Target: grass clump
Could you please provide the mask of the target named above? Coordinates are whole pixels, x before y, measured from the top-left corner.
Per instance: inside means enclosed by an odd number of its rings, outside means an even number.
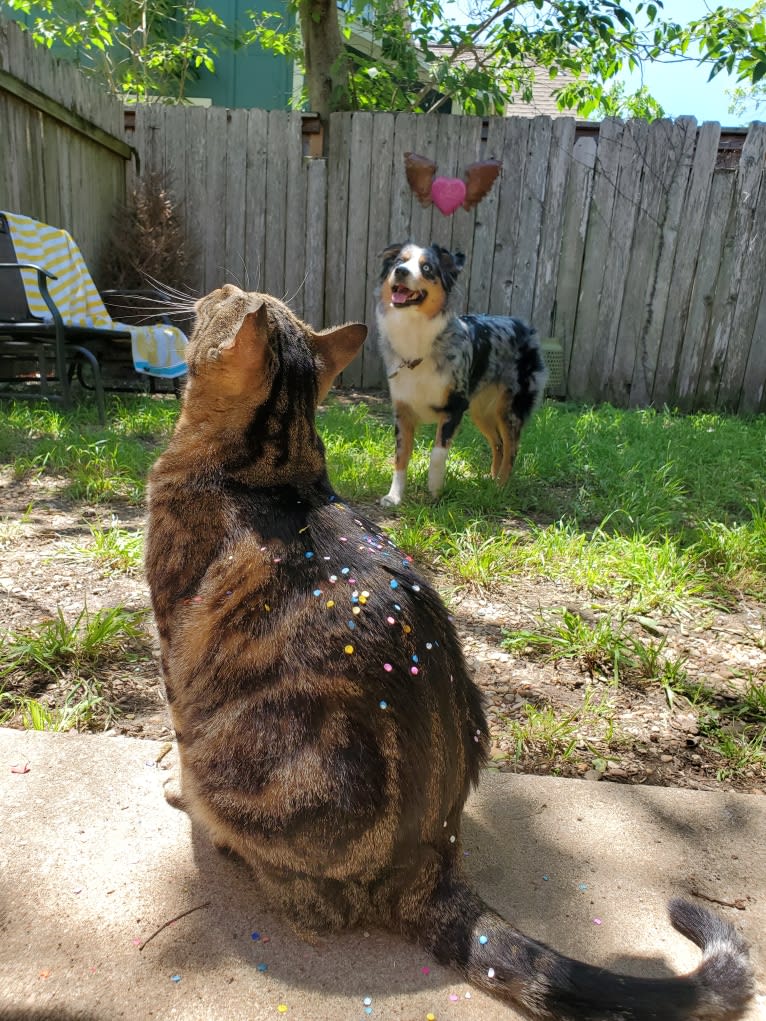
[[[127,609],[118,606],[89,613],[86,607],[70,624],[59,607],[55,616],[25,630],[7,632],[0,640],[0,678],[4,679],[5,688],[0,692],[0,725],[11,723],[25,728],[50,730],[85,729],[98,725],[108,726],[118,711],[107,695],[102,675],[105,668],[133,662],[140,656],[136,646],[148,639],[143,624],[148,611]],[[55,696],[46,699],[35,697],[38,691],[55,688]]]

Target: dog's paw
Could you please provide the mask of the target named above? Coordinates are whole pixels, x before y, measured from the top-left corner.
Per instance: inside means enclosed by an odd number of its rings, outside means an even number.
[[[400,505],[401,501],[401,497],[396,495],[389,494],[381,498],[379,502],[382,507],[395,507]]]

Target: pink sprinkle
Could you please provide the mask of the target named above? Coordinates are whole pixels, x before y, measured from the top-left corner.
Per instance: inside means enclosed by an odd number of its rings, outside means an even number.
[[[599,925],[603,924],[602,923],[602,919],[598,918],[594,918],[593,920],[594,924]]]
[[[421,973],[425,975],[431,974],[430,973],[430,968],[427,966],[423,966],[421,969]]]
[[[342,542],[346,542],[347,540],[347,538],[345,537],[340,537],[340,541]]]
[[[449,996],[450,1001],[454,1002],[458,1001],[459,998],[457,994],[451,993]]]
[[[413,665],[410,669],[411,674],[416,675],[420,672],[419,671],[418,667],[414,666]]]
[[[393,625],[395,622],[395,618],[389,615],[386,619],[388,624]]]
[[[136,937],[137,938],[133,938],[132,943],[137,946],[141,945],[142,941],[141,939]]]
[[[391,672],[393,668],[391,664],[387,662],[383,664],[383,667],[386,672]]]

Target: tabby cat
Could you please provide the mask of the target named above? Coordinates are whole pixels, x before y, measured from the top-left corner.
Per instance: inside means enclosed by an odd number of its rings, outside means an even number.
[[[702,908],[677,900],[670,903],[671,922],[704,950],[700,968],[688,977],[652,980],[617,976],[564,957],[523,935],[483,903],[463,877],[460,832],[462,807],[486,757],[487,730],[480,694],[468,675],[453,625],[438,596],[387,538],[335,495],[327,477],[323,446],[315,427],[315,406],[363,343],[367,327],[354,323],[316,334],[276,299],[226,285],[196,303],[196,325],[188,348],[189,380],[175,434],[150,474],[146,567],[159,631],[165,686],[180,753],[183,805],[220,848],[232,850],[248,862],[268,896],[285,910],[305,935],[358,924],[387,926],[419,942],[478,986],[525,1008],[534,1017],[561,1019],[658,1019],[715,1018],[746,1003],[752,986],[746,947],[733,928]]]

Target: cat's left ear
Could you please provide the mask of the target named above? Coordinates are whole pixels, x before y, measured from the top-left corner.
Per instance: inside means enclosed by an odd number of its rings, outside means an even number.
[[[361,347],[367,335],[367,326],[362,323],[349,323],[342,326],[328,329],[312,335],[313,346],[317,355],[319,400],[325,397],[337,375],[351,362]]]

